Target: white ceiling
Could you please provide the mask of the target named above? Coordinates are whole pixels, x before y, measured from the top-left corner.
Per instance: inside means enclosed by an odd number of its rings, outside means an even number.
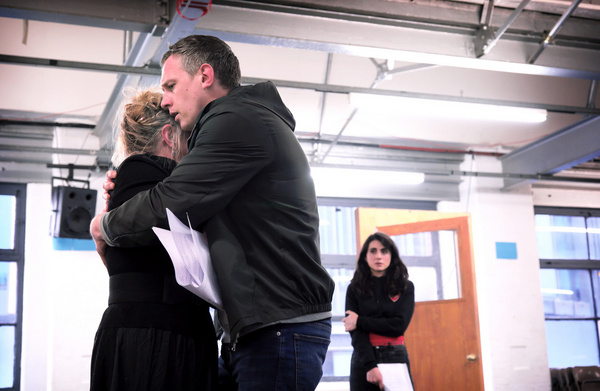
[[[579,3],[570,17],[560,17],[569,11],[570,2],[534,0],[506,27],[519,2],[384,1],[264,1],[214,1],[209,12],[193,22],[179,16],[172,0],[166,19],[157,19],[163,11],[149,8],[150,0],[133,0],[125,5],[113,0],[104,2],[104,8],[95,7],[93,2],[55,1],[51,10],[45,2],[0,0],[0,79],[4,94],[0,94],[0,182],[50,182],[52,175],[65,177],[69,170],[55,171],[47,164],[84,166],[74,170],[75,178],[102,176],[108,160],[115,114],[125,85],[144,86],[158,82],[158,61],[168,44],[189,33],[214,34],[229,42],[240,60],[245,83],[273,79],[297,120],[297,134],[313,166],[378,168],[426,172],[428,194],[411,195],[423,199],[454,199],[461,177],[477,174],[459,171],[465,154],[496,156],[502,161],[506,187],[537,178],[552,181],[552,174],[585,177],[586,187],[600,184],[599,165],[592,160],[600,155],[600,100],[596,84],[600,76],[600,6],[597,0]],[[409,116],[398,105],[374,110],[351,105],[350,94],[359,92],[387,96],[391,95],[548,109],[547,121],[533,124],[498,121],[440,118],[433,115]],[[489,53],[478,57],[483,24],[500,35]],[[546,33],[559,30],[547,46],[542,43]],[[197,17],[196,9],[179,10],[187,17]],[[583,182],[567,181],[562,185],[581,186]],[[485,11],[493,3],[491,18]]]

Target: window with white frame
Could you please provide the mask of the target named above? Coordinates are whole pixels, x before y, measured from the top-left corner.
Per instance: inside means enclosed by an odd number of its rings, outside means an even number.
[[[545,319],[548,355],[550,368],[564,368],[576,366],[589,366],[600,365],[600,342],[599,338],[600,306],[600,209],[586,209],[535,207],[536,231]]]
[[[25,214],[25,208],[26,186],[22,184],[14,184],[0,183],[0,390],[20,390],[20,372],[22,315],[23,281]]]
[[[347,380],[350,372],[350,361],[353,350],[349,334],[345,332],[342,320],[344,316],[346,290],[353,276],[356,264],[357,250],[356,233],[355,212],[357,207],[368,207],[392,209],[410,209],[435,210],[435,203],[426,201],[397,201],[375,200],[347,199],[319,198],[320,240],[322,262],[335,282],[335,289],[332,304],[332,333],[331,342],[323,368],[323,381],[332,381]]]

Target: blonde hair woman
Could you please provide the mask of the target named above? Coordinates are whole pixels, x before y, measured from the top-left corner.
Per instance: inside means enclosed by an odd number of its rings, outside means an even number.
[[[208,304],[177,284],[172,263],[167,253],[157,239],[156,245],[133,248],[107,248],[104,260],[110,277],[109,304],[103,315],[94,343],[91,373],[91,390],[216,390],[217,372],[217,344]],[[189,136],[160,105],[163,96],[159,91],[145,90],[135,93],[124,106],[113,161],[118,168],[118,175],[107,208],[111,210],[135,196],[138,192],[149,189],[168,176],[187,151],[186,141]]]

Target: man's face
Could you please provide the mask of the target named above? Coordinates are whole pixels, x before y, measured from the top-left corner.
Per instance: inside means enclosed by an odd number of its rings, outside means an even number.
[[[198,72],[195,76],[191,76],[182,68],[180,59],[176,56],[171,56],[165,61],[162,71],[161,86],[163,90],[163,98],[160,106],[169,110],[170,115],[174,117],[184,131],[192,132],[196,119],[205,106],[209,103],[207,95],[202,86],[202,73]]]

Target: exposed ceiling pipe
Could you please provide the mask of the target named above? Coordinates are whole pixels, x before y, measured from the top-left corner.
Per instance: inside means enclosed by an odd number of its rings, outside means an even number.
[[[586,107],[590,108],[594,108],[595,106],[595,98],[597,93],[598,87],[598,80],[592,80],[590,84],[587,101]]]
[[[485,172],[477,172],[453,170],[425,171],[424,174],[434,176],[468,176],[510,179],[556,181],[557,182],[574,182],[600,184],[600,179],[559,176],[555,176],[548,174],[495,173]],[[109,151],[99,150],[71,149],[44,147],[29,147],[0,144],[0,150],[36,153],[43,153],[97,156],[108,155]],[[455,150],[436,148],[437,149],[427,148],[388,146],[383,145],[375,146],[372,145],[369,147],[387,149],[404,149],[414,151],[444,153],[465,153],[476,155],[489,155],[494,153]],[[325,164],[321,163],[312,163],[311,166],[320,167],[366,169],[374,169],[374,167],[361,166],[355,165]],[[89,166],[89,170],[106,170],[109,165],[98,164],[93,166]],[[37,164],[51,164],[53,163],[31,160],[27,162]],[[5,158],[0,160],[6,162],[11,160]],[[386,168],[390,171],[394,168]]]
[[[335,137],[333,141],[329,146],[325,153],[319,157],[318,162],[322,164],[332,149],[336,145],[342,134],[353,119],[358,111],[358,108],[354,108],[348,117],[344,124]],[[377,63],[375,59],[371,58],[371,60],[377,68],[377,74],[369,89],[372,89],[387,77],[389,70],[386,61],[382,64]]]
[[[80,123],[64,122],[66,123],[58,122],[49,122],[39,121],[31,120],[33,121],[25,120],[18,120],[0,119],[0,126],[6,126],[10,125],[19,126],[29,126],[36,127],[34,126],[47,127],[64,127],[73,128],[92,129],[97,126],[94,124],[84,123]]]
[[[585,183],[600,184],[600,179],[590,178],[584,178],[560,176],[555,176],[548,174],[530,174],[508,173],[473,172],[465,171],[460,171],[450,170],[450,175],[481,177],[489,177],[507,179],[536,180],[560,182],[576,182]]]
[[[490,25],[494,8],[494,0],[488,0],[483,2],[483,6],[482,11],[480,22],[481,25]]]
[[[415,64],[404,67],[390,69],[387,61],[379,64],[375,59],[371,58],[372,63],[376,66],[377,74],[371,85],[367,90],[374,90],[376,86],[388,77],[390,77],[396,74],[437,67],[439,65],[425,64]],[[325,153],[318,159],[321,164],[335,145],[336,145],[342,134],[355,116],[359,108],[354,108],[350,114],[342,127]]]
[[[38,58],[0,54],[0,63],[39,66],[45,66],[55,68],[63,68],[81,70],[99,71],[115,73],[145,75],[160,76],[161,72],[160,68],[151,68],[147,66],[137,67],[138,66],[116,65],[97,63],[81,62],[62,60]]]
[[[529,58],[528,63],[533,64],[537,59],[544,49],[549,45],[563,25],[575,10],[581,2],[583,0],[574,0],[573,2],[567,10],[561,17],[551,30],[547,35],[543,42],[539,46],[537,51]]]
[[[495,33],[491,28],[491,9],[493,9],[493,1],[490,1],[486,21],[477,33],[475,41],[475,52],[477,57],[480,57],[486,54],[488,54],[509,27],[524,9],[531,0],[523,0],[507,20],[504,25],[499,28]]]
[[[574,114],[583,114],[600,115],[600,109],[583,107],[565,106],[541,103],[523,102],[489,99],[472,98],[461,96],[442,95],[393,90],[389,90],[369,88],[334,85],[325,85],[323,84],[270,79],[273,83],[279,87],[295,88],[312,90],[320,92],[341,93],[354,93],[409,98],[471,103],[504,106],[543,109],[552,112]],[[266,80],[257,78],[242,78],[242,83],[253,84]]]
[[[318,159],[319,164],[320,163],[324,163],[323,162],[329,154],[332,149],[338,142],[343,133],[354,117],[358,111],[358,108],[354,108],[348,117],[346,121],[327,149]]]
[[[326,92],[322,92],[321,97],[319,117],[319,125],[318,134],[320,135],[322,131],[322,127],[325,114],[325,108],[326,104],[327,96]],[[329,80],[332,66],[333,57],[332,53],[328,53],[324,80],[324,84],[329,84]]]
[[[47,153],[56,154],[75,155],[98,156],[111,156],[109,151],[93,149],[80,149],[58,148],[38,146],[10,145],[4,144],[0,144],[0,151],[28,152],[29,153]]]
[[[431,177],[471,177],[488,178],[511,179],[516,179],[538,181],[559,182],[582,183],[600,185],[600,179],[559,176],[545,175],[510,173],[478,172],[474,171],[446,170],[448,171],[423,171],[425,175]],[[342,165],[330,164],[311,164],[311,167],[321,167],[347,169],[375,169],[372,167],[364,167],[355,165],[350,167]],[[103,173],[109,166],[99,164],[95,165],[83,166],[78,166],[78,168],[88,170],[92,173]],[[50,162],[31,161],[29,163],[46,167],[47,168],[53,168],[54,164]],[[68,165],[60,165],[55,168],[68,168]],[[387,171],[395,171],[388,168]]]

